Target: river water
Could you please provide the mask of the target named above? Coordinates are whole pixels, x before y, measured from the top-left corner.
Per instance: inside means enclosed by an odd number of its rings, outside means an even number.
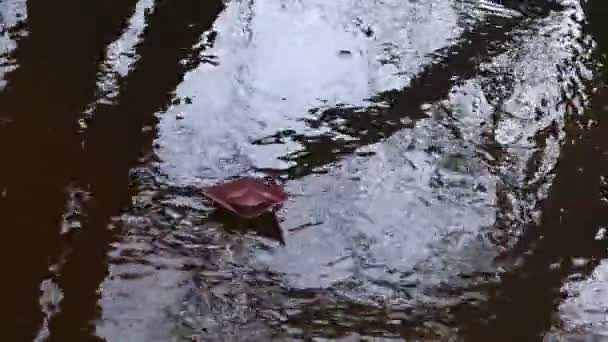
[[[0,0],[0,212],[3,219],[0,262],[2,268],[0,336],[7,341],[608,341],[608,125],[608,70],[604,65],[608,48],[608,6],[600,0],[525,1],[453,0],[407,1],[319,0],[130,0],[84,1]],[[201,188],[235,176],[269,176],[284,185],[291,197],[281,209],[252,223],[218,213],[201,194]]]

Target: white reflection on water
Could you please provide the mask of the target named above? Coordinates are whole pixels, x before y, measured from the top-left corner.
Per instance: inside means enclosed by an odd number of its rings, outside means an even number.
[[[154,0],[139,0],[136,5],[135,11],[129,20],[126,28],[118,39],[111,43],[106,49],[105,61],[101,65],[101,69],[98,75],[97,88],[97,100],[89,106],[86,111],[89,115],[93,112],[98,104],[110,104],[119,95],[119,80],[125,77],[132,69],[134,64],[138,58],[135,50],[137,45],[143,40],[143,33],[146,27],[146,17],[151,14],[154,8]]]
[[[608,261],[605,260],[600,263],[589,277],[582,279],[580,276],[574,275],[562,287],[562,291],[567,297],[559,306],[559,313],[560,325],[559,329],[555,327],[547,334],[547,341],[552,341],[551,337],[558,341],[562,338],[569,340],[581,340],[586,336],[589,340],[600,341],[608,338]]]
[[[24,30],[14,31],[17,26],[27,20],[27,15],[26,0],[8,0],[0,2],[0,90],[5,87],[6,83],[4,78],[5,74],[15,69],[18,65],[11,55],[17,46],[17,39],[27,34]]]
[[[429,104],[429,117],[375,145],[363,147],[373,156],[347,158],[329,167],[327,174],[304,177],[287,184],[293,196],[281,213],[285,230],[311,224],[308,228],[290,231],[285,248],[256,239],[226,234],[218,223],[189,223],[178,227],[208,240],[206,265],[211,270],[203,275],[201,296],[220,299],[194,315],[206,324],[238,334],[240,326],[261,325],[256,299],[272,303],[267,305],[297,314],[298,309],[273,297],[286,288],[297,290],[326,290],[319,297],[330,298],[339,292],[341,300],[377,304],[439,307],[458,303],[459,297],[435,298],[426,291],[440,285],[457,286],[461,274],[496,271],[491,258],[517,240],[522,226],[539,218],[536,204],[546,197],[558,155],[566,109],[562,104],[563,81],[579,83],[589,73],[581,63],[565,64],[576,57],[575,46],[582,33],[576,18],[582,13],[579,7],[558,13],[515,32],[511,49],[483,66],[484,74],[454,86],[444,102]],[[176,91],[182,101],[160,115],[157,155],[161,158],[160,171],[169,183],[178,187],[213,182],[260,167],[285,168],[291,165],[276,158],[301,148],[295,143],[258,146],[249,142],[288,128],[313,137],[324,133],[300,121],[311,108],[340,105],[365,106],[367,98],[384,90],[405,87],[425,64],[433,62],[430,53],[453,42],[460,32],[457,10],[449,2],[425,3],[386,2],[381,5],[347,0],[335,2],[230,2],[213,27],[219,33],[212,48],[202,56],[212,61],[188,73]],[[139,315],[139,307],[130,302],[154,298],[152,310],[171,306],[186,290],[179,285],[158,286],[159,279],[181,285],[182,275],[150,273],[130,283],[111,279],[105,282],[102,303],[107,335],[119,331],[127,317]],[[140,333],[160,320],[160,314],[134,323]],[[586,101],[582,91],[566,94],[576,108],[582,108]],[[534,139],[551,124],[557,131],[538,143]],[[500,246],[484,238],[486,233],[506,235]],[[190,198],[193,203],[179,206],[194,213],[200,198]],[[113,266],[113,273],[129,272],[129,264]],[[131,299],[117,303],[116,294],[123,292]],[[500,197],[510,205],[496,208]],[[510,223],[505,228],[496,223],[503,218]],[[261,280],[265,271],[277,277]],[[501,152],[491,152],[488,145],[496,145]],[[286,321],[279,315],[268,320]],[[539,158],[531,168],[530,159]]]
[[[177,94],[192,101],[175,106],[161,116],[158,154],[163,161],[163,172],[180,184],[196,182],[197,178],[215,179],[239,173],[251,167],[287,168],[291,165],[275,158],[298,149],[296,144],[253,146],[248,143],[286,128],[303,133],[310,131],[300,119],[306,117],[308,109],[338,105],[366,105],[365,99],[383,90],[403,87],[432,58],[427,55],[436,49],[445,46],[463,30],[457,26],[457,14],[450,2],[438,2],[432,5],[412,2],[389,1],[380,6],[364,1],[342,1],[329,2],[267,1],[246,2],[232,1],[214,24],[218,34],[213,48],[205,53],[214,57],[220,65],[205,64],[186,75],[185,80],[177,89]],[[375,32],[373,37],[367,37],[365,27]]]

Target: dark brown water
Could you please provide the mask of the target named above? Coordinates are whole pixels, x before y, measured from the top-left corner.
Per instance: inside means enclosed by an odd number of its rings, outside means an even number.
[[[604,65],[608,51],[608,6],[602,1],[423,1],[227,1],[161,0],[82,1],[0,0],[0,211],[2,219],[1,341],[394,341],[608,341],[608,207],[608,132],[604,116],[608,113],[608,70]],[[292,196],[284,208],[251,224],[220,214],[200,195],[200,188],[239,175],[270,175],[282,182]]]

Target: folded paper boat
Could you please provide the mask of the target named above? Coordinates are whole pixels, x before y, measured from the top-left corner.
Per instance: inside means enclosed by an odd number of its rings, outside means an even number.
[[[279,205],[289,197],[280,185],[270,184],[254,178],[241,178],[209,187],[204,190],[204,195],[222,207],[243,218],[253,218],[257,217]]]

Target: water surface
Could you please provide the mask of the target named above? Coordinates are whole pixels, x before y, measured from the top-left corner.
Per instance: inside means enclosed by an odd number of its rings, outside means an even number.
[[[37,0],[0,2],[0,157],[0,208],[4,222],[2,267],[5,271],[2,337],[12,341],[192,341],[380,340],[549,341],[608,338],[603,296],[606,291],[606,149],[603,117],[608,107],[601,95],[606,92],[604,3],[566,0],[559,3],[539,1],[332,1],[111,1],[87,3],[65,0],[50,4]],[[201,187],[242,175],[275,177],[292,196],[282,209],[251,224],[219,213],[201,194]]]

